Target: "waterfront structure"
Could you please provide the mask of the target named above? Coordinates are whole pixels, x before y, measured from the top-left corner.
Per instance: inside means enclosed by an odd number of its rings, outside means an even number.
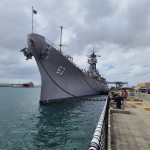
[[[146,82],[148,83],[139,83],[138,82],[137,87],[146,87],[144,88],[149,87],[150,87],[150,83]]]
[[[0,87],[9,87],[12,86],[8,83],[0,83]]]

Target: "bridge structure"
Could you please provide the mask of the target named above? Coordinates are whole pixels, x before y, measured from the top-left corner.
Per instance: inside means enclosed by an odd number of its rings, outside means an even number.
[[[116,88],[121,88],[124,84],[128,84],[128,82],[122,82],[118,81],[112,82],[107,81],[107,84],[115,84],[116,86]]]

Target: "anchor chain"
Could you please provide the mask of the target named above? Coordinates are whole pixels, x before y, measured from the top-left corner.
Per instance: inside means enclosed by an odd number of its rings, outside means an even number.
[[[101,100],[97,99],[91,99],[84,97],[77,96],[67,91],[58,84],[51,76],[46,69],[44,65],[40,59],[37,53],[33,40],[30,40],[30,42],[31,46],[34,51],[42,66],[48,76],[57,87],[58,87],[63,91],[69,95],[75,98],[77,98],[81,100],[92,101],[106,101],[106,99],[99,99]]]

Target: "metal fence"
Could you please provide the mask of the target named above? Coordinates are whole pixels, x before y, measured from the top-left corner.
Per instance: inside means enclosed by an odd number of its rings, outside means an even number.
[[[146,100],[150,101],[150,94],[142,93],[129,92],[129,94],[128,98],[132,98],[137,99]]]
[[[92,138],[89,148],[89,150],[106,150],[107,148],[107,143],[108,127],[108,120],[109,104],[109,98],[107,98],[99,120],[93,136],[93,140]]]

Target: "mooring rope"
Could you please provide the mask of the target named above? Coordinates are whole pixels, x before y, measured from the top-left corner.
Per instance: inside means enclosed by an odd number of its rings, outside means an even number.
[[[34,44],[33,40],[30,40],[31,47],[32,47],[34,51],[42,66],[48,76],[57,87],[58,87],[63,91],[69,95],[75,98],[77,98],[81,100],[92,101],[106,101],[106,99],[91,99],[84,97],[77,96],[67,91],[58,84],[52,77],[48,72],[45,67],[40,58],[39,57]]]

